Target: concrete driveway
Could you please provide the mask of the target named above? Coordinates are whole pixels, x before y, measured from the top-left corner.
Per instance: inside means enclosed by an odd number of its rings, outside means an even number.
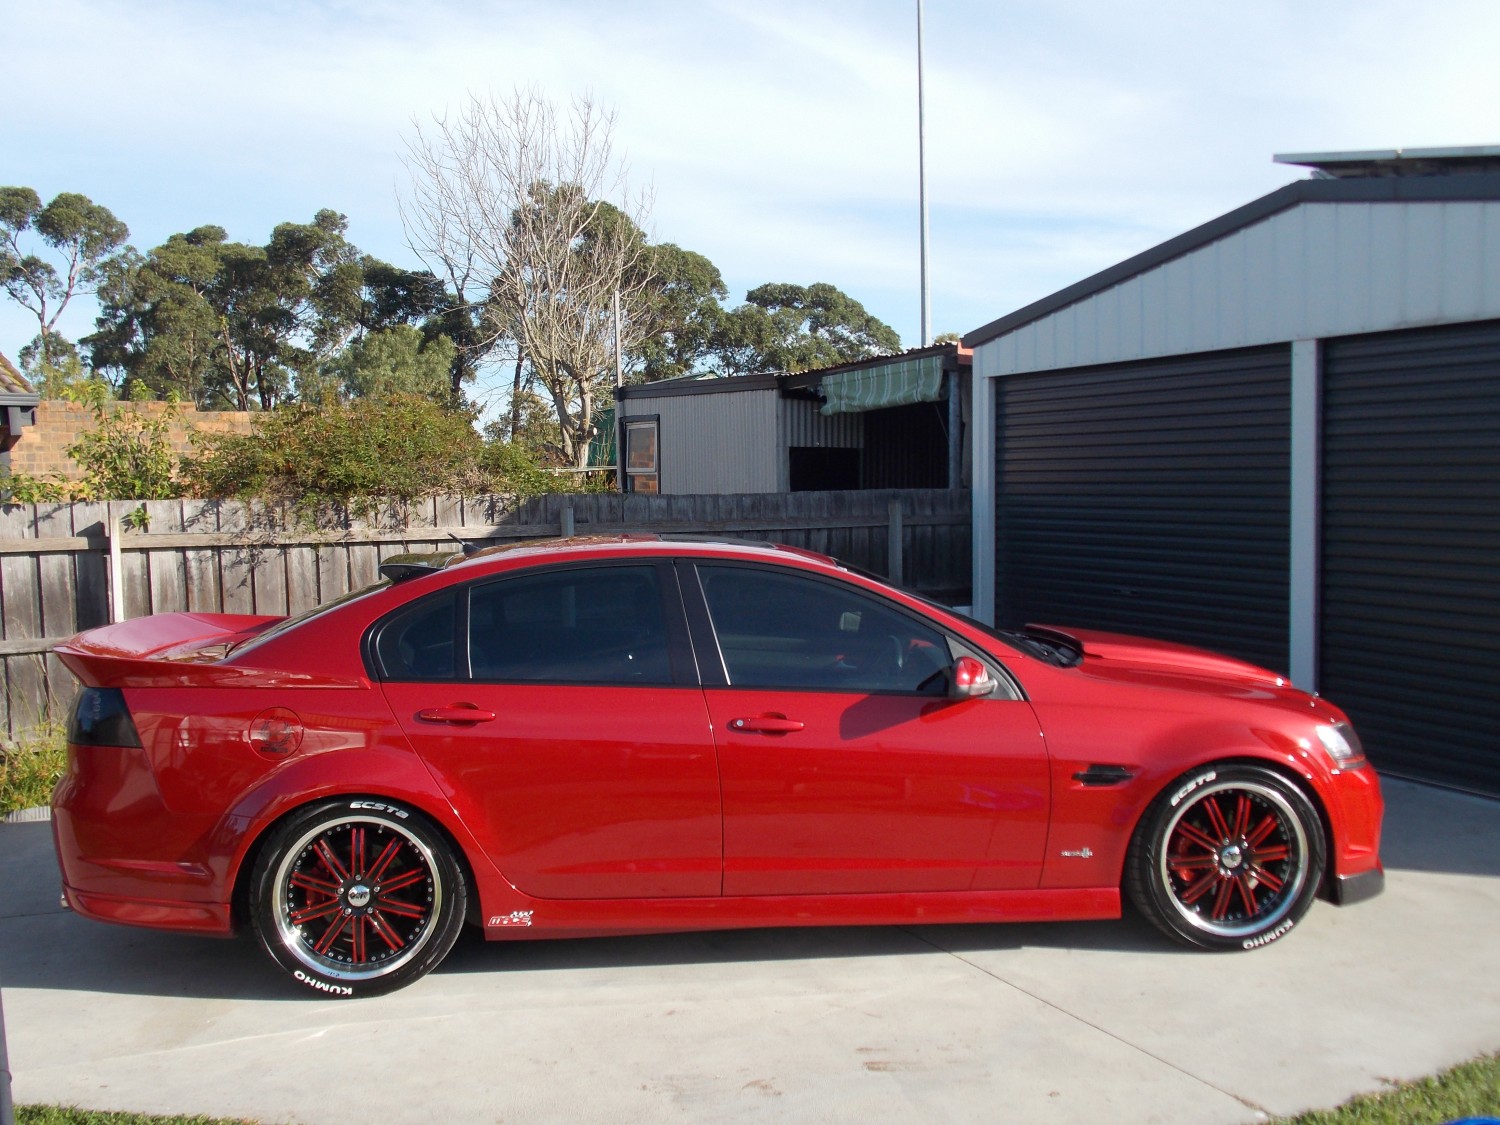
[[[182,938],[91,923],[60,910],[48,824],[0,824],[0,974],[16,1102],[223,1115],[305,1123],[734,1120],[847,1121],[881,1116],[932,1121],[1241,1123],[1324,1105],[1500,1047],[1500,974],[1493,970],[1500,924],[1500,803],[1409,784],[1387,782],[1386,895],[1341,911],[1321,902],[1289,940],[1249,954],[1211,955],[1175,949],[1140,922],[758,931],[498,945],[465,938],[437,973],[395,995],[352,1003],[320,1000],[286,986],[253,943]]]

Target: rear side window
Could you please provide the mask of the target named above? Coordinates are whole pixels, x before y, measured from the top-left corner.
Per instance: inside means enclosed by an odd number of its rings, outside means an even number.
[[[473,679],[503,682],[644,684],[672,683],[668,641],[657,570],[653,565],[627,565],[553,571],[476,585],[469,592],[469,653]]]

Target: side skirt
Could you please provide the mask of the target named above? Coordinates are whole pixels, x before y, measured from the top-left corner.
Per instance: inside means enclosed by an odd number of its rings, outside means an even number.
[[[527,899],[526,908],[483,917],[484,929],[488,941],[778,927],[1067,921],[1119,918],[1122,912],[1118,887],[1084,888],[800,896],[659,899],[579,900]]]

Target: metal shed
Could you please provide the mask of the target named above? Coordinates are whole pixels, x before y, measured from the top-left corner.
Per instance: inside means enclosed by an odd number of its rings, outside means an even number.
[[[1039,620],[1149,633],[1228,651],[1277,669],[1349,709],[1379,765],[1390,771],[1500,793],[1500,577],[1493,564],[1500,555],[1500,147],[1281,156],[1278,161],[1311,167],[1314,174],[969,334],[974,350],[975,612],[1003,623]]]
[[[970,355],[952,343],[800,373],[686,378],[625,387],[615,391],[623,490],[684,494],[717,494],[893,488],[955,488],[963,474],[963,394]]]

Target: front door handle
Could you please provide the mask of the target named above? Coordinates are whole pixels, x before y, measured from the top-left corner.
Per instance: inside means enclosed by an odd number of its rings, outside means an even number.
[[[465,725],[491,721],[497,717],[494,712],[479,709],[476,705],[460,703],[442,707],[429,708],[418,711],[416,717],[420,720],[428,722]]]
[[[731,720],[728,725],[731,730],[744,733],[784,734],[803,730],[805,725],[800,721],[789,719],[783,715],[769,714],[753,717],[744,717]]]

